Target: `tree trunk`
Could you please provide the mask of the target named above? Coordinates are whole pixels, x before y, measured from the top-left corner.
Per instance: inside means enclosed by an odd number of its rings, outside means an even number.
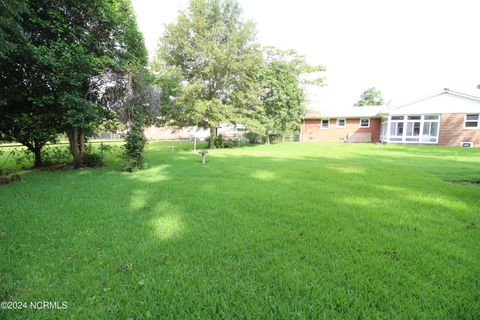
[[[265,136],[265,144],[270,144],[270,138],[269,134],[270,134],[268,129],[266,129]]]
[[[34,167],[37,168],[41,167],[43,165],[41,155],[41,149],[36,147],[35,146],[34,155]]]
[[[218,129],[214,127],[210,127],[210,135],[208,145],[209,149],[215,149],[215,141],[217,130]]]
[[[86,152],[85,141],[85,137],[83,129],[79,129],[79,142],[78,140],[79,147],[80,159],[82,159]]]
[[[41,153],[42,147],[37,144],[34,144],[32,152],[33,152],[34,156],[34,166],[35,168],[39,168],[43,165]]]
[[[80,140],[83,140],[83,154],[85,149],[84,144],[84,138],[80,139],[79,138],[79,130],[78,128],[74,128],[69,132],[67,133],[69,140],[70,147],[71,153],[73,157],[75,167],[79,167],[81,164],[83,155],[82,152],[80,145]]]

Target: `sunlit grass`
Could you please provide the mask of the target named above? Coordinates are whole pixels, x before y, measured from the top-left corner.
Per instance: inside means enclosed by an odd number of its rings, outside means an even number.
[[[0,186],[0,301],[67,301],[67,310],[0,310],[0,318],[143,319],[193,318],[352,319],[480,319],[480,185],[450,183],[454,180],[480,179],[480,150],[454,148],[335,143],[290,143],[209,151],[205,166],[190,143],[151,142],[148,146],[145,170],[131,174],[123,172],[118,149],[107,157],[108,168],[63,171],[22,171],[23,181]]]

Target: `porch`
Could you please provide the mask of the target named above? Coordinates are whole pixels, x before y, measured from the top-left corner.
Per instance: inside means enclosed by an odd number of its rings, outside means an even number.
[[[439,140],[440,118],[440,114],[419,114],[411,115],[386,115],[382,116],[380,139],[382,142],[391,143],[401,143],[424,144],[438,144]]]

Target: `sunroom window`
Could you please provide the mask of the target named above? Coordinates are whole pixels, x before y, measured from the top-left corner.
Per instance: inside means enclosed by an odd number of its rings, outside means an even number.
[[[391,116],[389,120],[389,128],[387,141],[393,142],[414,143],[437,143],[438,141],[440,121],[440,115],[431,115],[411,115]]]

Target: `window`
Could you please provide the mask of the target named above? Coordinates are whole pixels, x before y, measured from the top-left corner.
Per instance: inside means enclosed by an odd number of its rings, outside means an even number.
[[[346,122],[345,118],[339,118],[338,117],[336,126],[339,127],[345,127]]]
[[[392,122],[391,124],[390,131],[390,135],[393,136],[403,136],[403,132],[404,124],[403,122]]]
[[[361,118],[360,121],[360,127],[363,128],[369,128],[370,124],[370,118]]]
[[[321,128],[324,129],[328,129],[329,127],[329,121],[330,123],[329,119],[322,119],[321,122]]]
[[[434,121],[425,121],[423,124],[422,142],[435,142],[437,141],[438,129],[438,122]]]
[[[478,114],[467,114],[465,117],[465,128],[478,128],[479,126],[479,119],[480,115]]]
[[[407,125],[407,131],[406,135],[409,136],[419,136],[420,132],[420,128],[421,124],[420,122],[408,122]]]
[[[381,133],[380,135],[381,141],[385,141],[385,140],[387,136],[388,120],[389,119],[384,117],[382,118],[381,127]]]
[[[438,143],[438,139],[440,123],[440,115],[415,115],[391,116],[389,120],[389,129],[386,141],[408,143]]]

